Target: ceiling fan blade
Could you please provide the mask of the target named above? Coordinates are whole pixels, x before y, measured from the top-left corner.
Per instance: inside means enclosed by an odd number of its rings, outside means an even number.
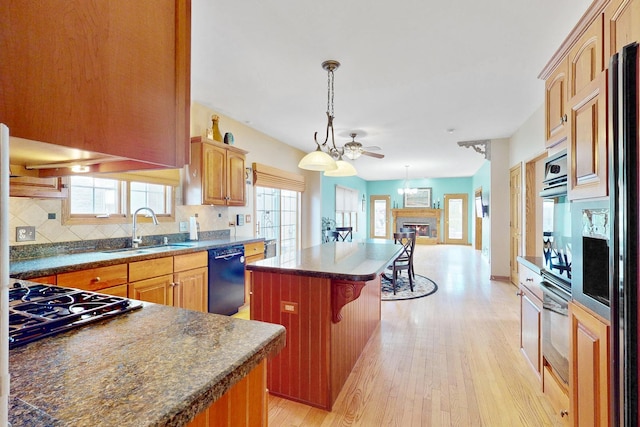
[[[373,153],[366,151],[362,151],[362,153],[360,154],[364,155],[380,159],[384,158],[384,156],[383,154]]]
[[[381,150],[381,147],[377,146],[370,146],[366,147],[362,147],[363,150],[368,151],[377,151]]]

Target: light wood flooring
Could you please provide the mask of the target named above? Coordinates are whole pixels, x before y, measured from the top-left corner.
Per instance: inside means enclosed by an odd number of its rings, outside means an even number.
[[[382,302],[382,320],[350,375],[331,412],[321,410],[273,396],[269,396],[269,423],[270,427],[289,426],[450,426],[554,426],[557,422],[534,371],[519,352],[519,299],[515,285],[505,282],[491,281],[488,261],[477,251],[467,246],[419,245],[414,256],[416,273],[432,278],[440,287],[435,294],[424,298],[394,302]]]

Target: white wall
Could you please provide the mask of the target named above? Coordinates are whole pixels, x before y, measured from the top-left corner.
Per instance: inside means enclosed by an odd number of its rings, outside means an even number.
[[[491,141],[491,186],[490,197],[491,197],[489,218],[491,222],[490,230],[491,240],[490,251],[491,277],[500,278],[510,277],[509,223],[510,225],[509,211],[509,205],[510,201],[509,196],[509,139],[496,139]]]

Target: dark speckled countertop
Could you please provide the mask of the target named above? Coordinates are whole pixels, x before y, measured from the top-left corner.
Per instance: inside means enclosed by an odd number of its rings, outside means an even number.
[[[329,242],[286,255],[270,258],[246,265],[247,270],[284,272],[289,274],[354,281],[368,281],[374,279],[400,252],[403,246],[383,241],[378,242],[372,241],[363,242]]]
[[[182,426],[207,407],[247,374],[264,358],[281,350],[285,343],[285,328],[278,325],[198,312],[149,303],[144,303],[144,308],[10,350],[11,395],[9,416],[14,427],[21,426]]]
[[[222,239],[201,241],[183,242],[166,246],[162,245],[153,247],[140,247],[138,251],[125,251],[115,252],[108,250],[79,253],[11,261],[10,266],[10,276],[19,279],[28,279],[93,268],[149,259],[164,256],[170,256],[195,252],[237,244],[249,243],[263,241],[263,238],[234,237]]]

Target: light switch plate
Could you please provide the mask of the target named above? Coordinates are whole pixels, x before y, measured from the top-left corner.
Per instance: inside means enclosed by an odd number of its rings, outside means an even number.
[[[188,230],[188,222],[186,221],[180,221],[179,224],[179,232],[187,232]]]
[[[32,241],[36,241],[35,234],[35,226],[20,226],[16,228],[16,242]]]

